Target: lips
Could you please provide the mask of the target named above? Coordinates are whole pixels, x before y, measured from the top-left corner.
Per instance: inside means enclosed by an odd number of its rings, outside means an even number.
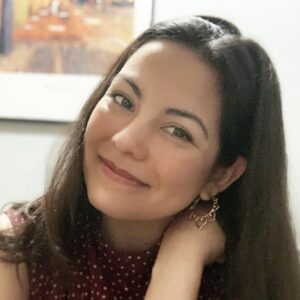
[[[115,173],[120,176],[124,178],[137,183],[144,186],[149,186],[149,185],[142,181],[125,170],[118,168],[113,162],[106,159],[100,156],[99,157],[99,158],[102,162],[105,165]]]

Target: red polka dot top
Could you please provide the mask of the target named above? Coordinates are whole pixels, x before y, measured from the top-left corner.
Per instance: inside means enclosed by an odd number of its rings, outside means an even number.
[[[144,299],[150,279],[152,269],[160,246],[159,242],[146,251],[140,252],[121,252],[115,249],[105,242],[100,232],[95,238],[91,239],[90,230],[90,223],[86,222],[84,231],[86,234],[81,235],[79,239],[74,241],[77,246],[73,251],[74,261],[70,266],[71,274],[71,282],[67,285],[62,285],[58,279],[57,275],[47,267],[47,257],[41,257],[40,262],[36,264],[28,266],[29,271],[30,293],[29,300],[56,300],[71,299],[94,300],[106,299],[113,300],[139,300]],[[225,299],[225,264],[213,264],[204,268],[198,299],[213,300],[220,300]],[[22,220],[11,211],[7,212],[13,224],[19,223]]]

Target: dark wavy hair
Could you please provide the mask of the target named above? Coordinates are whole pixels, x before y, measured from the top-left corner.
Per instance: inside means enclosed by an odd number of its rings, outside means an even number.
[[[197,54],[200,60],[205,62],[217,72],[222,93],[222,106],[220,136],[220,148],[217,163],[222,166],[230,166],[241,154],[247,161],[247,170],[239,179],[220,195],[221,210],[218,215],[218,220],[226,235],[226,261],[227,279],[226,283],[227,299],[258,300],[268,299],[277,300],[291,300],[300,299],[300,290],[299,259],[296,248],[295,235],[292,228],[287,195],[286,158],[280,90],[276,73],[268,55],[255,41],[243,37],[237,28],[229,22],[218,18],[203,16],[192,16],[162,22],[155,25],[147,30],[128,46],[90,97],[84,106],[56,166],[51,182],[45,194],[34,202],[14,206],[28,217],[15,237],[0,234],[0,248],[9,253],[2,260],[17,262],[25,261],[29,264],[38,260],[43,249],[47,250],[55,267],[67,271],[67,263],[71,258],[69,252],[74,240],[81,232],[81,227],[77,225],[82,213],[95,213],[88,201],[82,166],[83,152],[83,139],[87,123],[94,108],[106,92],[114,77],[121,69],[129,57],[143,45],[153,40],[168,40],[186,47]]]

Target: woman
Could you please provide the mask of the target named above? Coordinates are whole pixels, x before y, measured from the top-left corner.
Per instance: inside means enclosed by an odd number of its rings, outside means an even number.
[[[287,205],[285,148],[279,87],[275,71],[268,56],[257,43],[243,37],[234,25],[218,18],[193,16],[159,23],[147,30],[126,49],[84,106],[70,138],[59,160],[50,185],[44,196],[32,203],[16,205],[2,216],[1,250],[2,256],[0,287],[7,299],[201,299],[296,299],[300,298],[299,283],[299,263]],[[15,264],[19,266],[17,275]]]

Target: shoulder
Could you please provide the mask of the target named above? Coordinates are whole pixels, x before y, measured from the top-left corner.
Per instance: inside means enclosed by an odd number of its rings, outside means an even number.
[[[17,300],[23,300],[28,299],[29,288],[28,277],[28,272],[27,267],[25,263],[21,263],[17,266],[15,263],[11,263],[0,261],[0,289],[1,293],[0,296],[0,300],[4,299]],[[0,215],[0,232],[6,231],[13,235],[13,225],[10,218],[5,212]],[[5,257],[6,253],[0,250],[0,257]]]

